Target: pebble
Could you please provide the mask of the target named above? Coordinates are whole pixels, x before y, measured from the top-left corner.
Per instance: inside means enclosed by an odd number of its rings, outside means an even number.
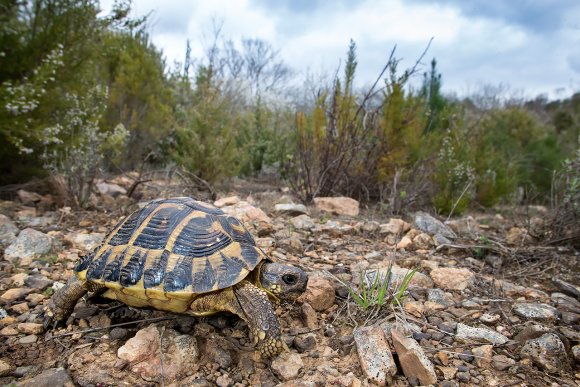
[[[527,341],[520,351],[520,356],[525,359],[531,359],[536,364],[542,368],[550,372],[555,372],[563,367],[563,365],[567,363],[567,356],[564,344],[556,334],[552,333],[547,333],[538,338]]]
[[[42,324],[34,323],[20,323],[17,325],[17,329],[22,333],[27,334],[40,334],[43,332],[44,328]]]
[[[124,328],[120,327],[116,327],[110,330],[109,336],[110,340],[121,340],[126,338],[128,334],[128,330]]]
[[[307,333],[309,334],[302,335],[298,335],[294,338],[293,343],[294,347],[301,353],[305,352],[315,347],[316,343],[316,336],[312,333]]]
[[[551,306],[546,304],[534,303],[517,303],[513,305],[513,312],[517,315],[523,318],[528,319],[543,321],[554,321],[560,317],[560,312],[555,308]]]
[[[469,326],[458,322],[457,326],[456,339],[463,340],[481,339],[489,342],[493,344],[503,344],[509,341],[509,339],[503,335],[486,327],[482,327],[478,328]]]
[[[19,382],[19,387],[30,387],[49,386],[70,387],[74,387],[74,384],[68,373],[65,369],[61,368],[53,368],[45,371],[38,375],[33,378]]]
[[[405,337],[403,334],[396,330],[392,330],[391,333],[394,346],[397,353],[399,361],[403,369],[404,374],[409,378],[411,376],[417,378],[422,385],[427,385],[436,383],[437,379],[433,365],[427,357],[420,346],[414,339]]]
[[[359,359],[363,372],[370,381],[380,385],[384,385],[391,382],[392,377],[397,371],[397,367],[391,353],[391,349],[386,339],[382,328],[375,326],[367,326],[369,327],[356,328],[353,333]]]
[[[3,360],[0,359],[0,377],[5,376],[11,373],[13,369],[13,366],[12,366],[7,362]]]
[[[293,353],[287,353],[283,353],[271,362],[271,367],[273,372],[283,380],[285,381],[294,379],[298,377],[301,371],[304,367],[304,364],[299,354]]]
[[[18,341],[21,344],[32,344],[37,342],[38,338],[36,335],[32,334],[20,338]]]

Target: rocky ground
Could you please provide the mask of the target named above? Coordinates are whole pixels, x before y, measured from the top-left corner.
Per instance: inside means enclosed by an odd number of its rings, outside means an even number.
[[[360,208],[357,202],[345,199],[319,200],[314,207],[304,207],[285,191],[241,182],[214,204],[242,219],[253,231],[259,244],[276,259],[298,265],[309,272],[310,280],[306,294],[293,305],[280,305],[277,310],[290,351],[269,362],[252,349],[245,323],[234,316],[221,315],[204,318],[179,316],[152,310],[138,310],[97,297],[80,300],[66,328],[44,331],[39,314],[53,292],[66,282],[78,257],[98,244],[111,226],[139,204],[124,195],[132,180],[121,177],[99,185],[99,195],[94,198],[95,210],[78,212],[57,205],[58,199],[22,190],[9,201],[0,201],[0,306],[0,385],[47,386],[163,385],[180,386],[317,385],[362,386],[379,384],[460,386],[474,385],[507,386],[580,385],[580,290],[578,252],[571,248],[541,246],[534,241],[532,229],[546,217],[544,207],[526,208],[525,216],[508,210],[462,217],[443,223],[423,212],[404,219],[388,218],[377,208]],[[410,269],[417,269],[402,303],[361,309],[348,290],[358,291],[376,278],[383,280],[390,263],[394,262],[389,288],[390,295]],[[140,201],[183,193],[167,181],[153,181],[140,186]]]

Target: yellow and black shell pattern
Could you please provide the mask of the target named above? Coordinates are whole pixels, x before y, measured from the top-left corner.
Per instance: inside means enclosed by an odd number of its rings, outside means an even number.
[[[241,281],[263,260],[268,258],[256,244],[254,238],[237,218],[225,214],[222,210],[190,198],[172,198],[152,201],[118,223],[100,246],[79,262],[75,268],[78,278],[115,290],[124,289],[135,295],[144,294],[181,294],[185,297],[227,288]]]

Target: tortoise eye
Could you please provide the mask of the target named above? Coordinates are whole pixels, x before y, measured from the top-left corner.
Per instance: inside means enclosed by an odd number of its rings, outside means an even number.
[[[282,279],[286,284],[291,285],[295,284],[297,280],[295,276],[293,275],[287,274],[282,276]]]

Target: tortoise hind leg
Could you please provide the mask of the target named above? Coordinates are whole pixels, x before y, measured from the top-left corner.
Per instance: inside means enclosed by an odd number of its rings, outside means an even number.
[[[89,290],[86,281],[78,279],[76,275],[73,274],[69,279],[64,287],[56,291],[49,302],[48,306],[45,308],[43,325],[45,329],[52,325],[54,327],[60,323],[64,323],[73,311],[77,301],[85,295]]]
[[[287,348],[281,337],[280,326],[274,310],[266,292],[251,283],[247,281],[242,281],[231,289],[225,289],[220,292],[204,295],[194,300],[189,309],[193,315],[202,315],[208,312],[214,312],[225,311],[236,314],[241,318],[245,320],[249,327],[253,342],[264,357],[272,357],[276,355],[286,348]]]

